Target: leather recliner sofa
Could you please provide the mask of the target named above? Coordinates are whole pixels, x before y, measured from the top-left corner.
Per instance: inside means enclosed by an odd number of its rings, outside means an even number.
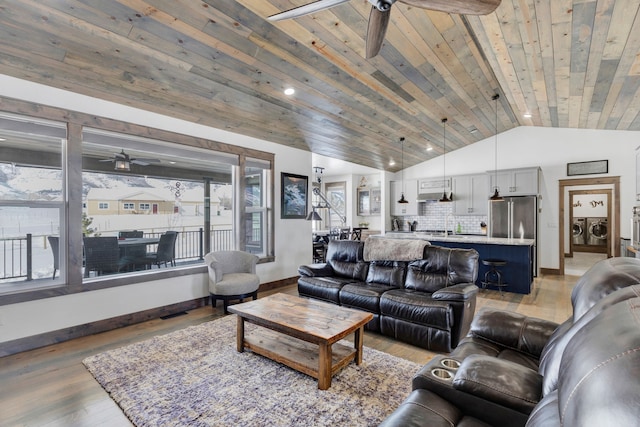
[[[475,282],[478,272],[478,252],[471,249],[455,249],[432,246],[421,240],[369,239],[363,242],[334,240],[329,242],[326,263],[301,266],[299,270],[298,291],[300,296],[314,298],[348,307],[370,312],[375,316],[364,328],[429,350],[447,352],[451,351],[466,334],[475,312],[477,288]],[[384,255],[395,259],[380,259]]]
[[[636,367],[640,359],[640,333],[638,311],[640,304],[640,260],[629,258],[613,258],[596,263],[578,282],[572,292],[573,315],[561,325],[513,313],[492,309],[479,312],[473,322],[469,334],[451,354],[436,356],[415,375],[412,383],[413,391],[404,403],[384,422],[383,426],[487,426],[537,426],[636,425],[640,415],[640,372]],[[624,318],[629,319],[626,324],[616,323]]]

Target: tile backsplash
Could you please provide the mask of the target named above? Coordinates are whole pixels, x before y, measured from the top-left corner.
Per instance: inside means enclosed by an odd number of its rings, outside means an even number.
[[[408,222],[417,221],[417,230],[444,230],[446,221],[448,231],[457,231],[459,223],[460,232],[464,234],[482,234],[486,232],[481,226],[482,222],[487,223],[488,219],[486,215],[453,215],[453,203],[442,203],[434,201],[418,203],[418,216],[397,216],[391,218],[397,218],[400,222],[402,226],[402,230],[410,230]]]

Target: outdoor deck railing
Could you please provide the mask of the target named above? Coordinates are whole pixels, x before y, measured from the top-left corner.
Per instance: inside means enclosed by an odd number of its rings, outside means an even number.
[[[24,237],[6,238],[0,238],[0,244],[2,248],[2,274],[0,279],[8,279],[26,277],[26,280],[32,280],[32,234],[28,234]]]
[[[25,277],[27,281],[33,279],[33,262],[32,239],[39,238],[46,242],[46,236],[35,236],[29,233],[25,237],[5,238],[0,238],[0,261],[1,265],[0,280]],[[175,261],[195,261],[204,259],[204,229],[192,230],[194,231],[179,231],[175,247]],[[235,248],[233,230],[211,230],[211,251],[230,250]],[[144,237],[159,237],[164,231],[144,233]],[[48,251],[44,243],[43,248]],[[53,271],[53,264],[49,272]],[[108,233],[101,234],[106,236]]]

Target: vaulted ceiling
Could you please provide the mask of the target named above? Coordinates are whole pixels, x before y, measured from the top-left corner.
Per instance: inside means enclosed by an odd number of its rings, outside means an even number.
[[[397,1],[393,6],[388,31],[379,55],[366,61],[364,44],[371,5],[365,0],[356,0],[300,18],[270,23],[266,17],[311,1],[304,0],[0,0],[0,73],[172,116],[371,167],[397,172],[401,166],[401,137],[405,137],[404,166],[410,166],[442,154],[445,143],[447,152],[492,136],[500,132],[519,126],[563,127],[593,129],[640,130],[640,3],[636,0],[503,0],[494,13],[483,16],[464,16],[424,10]],[[297,90],[291,97],[282,93],[287,86]],[[440,119],[447,117],[446,130]]]

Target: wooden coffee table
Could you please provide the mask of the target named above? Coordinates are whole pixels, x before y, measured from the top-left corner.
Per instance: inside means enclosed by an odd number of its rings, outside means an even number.
[[[257,300],[230,306],[229,311],[238,315],[237,322],[237,349],[239,353],[247,349],[318,379],[318,389],[325,390],[330,387],[332,376],[354,359],[358,366],[362,361],[364,325],[374,317],[371,313],[345,308],[332,304],[285,294],[276,294]],[[337,342],[354,332],[354,348]],[[245,335],[245,321],[262,327]]]

